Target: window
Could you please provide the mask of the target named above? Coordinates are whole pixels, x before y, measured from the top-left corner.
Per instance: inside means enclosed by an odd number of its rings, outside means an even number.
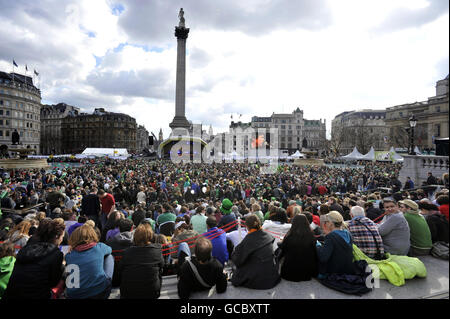
[[[438,112],[439,114],[440,110],[440,106],[436,106],[436,112]],[[439,136],[439,135],[438,134],[438,136]]]
[[[0,137],[4,136],[3,135],[3,131],[1,129],[0,131]]]
[[[0,110],[0,115],[3,115],[3,110]]]

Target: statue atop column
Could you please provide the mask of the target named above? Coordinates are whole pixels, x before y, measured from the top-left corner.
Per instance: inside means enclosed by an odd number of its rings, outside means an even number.
[[[185,21],[183,8],[181,8],[179,12],[179,15],[178,16],[180,20],[179,23],[179,27],[185,27]]]

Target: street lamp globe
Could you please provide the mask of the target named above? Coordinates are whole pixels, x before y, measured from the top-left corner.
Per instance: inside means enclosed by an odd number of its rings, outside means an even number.
[[[417,120],[413,114],[409,120],[410,127],[414,128],[416,126],[417,122]]]

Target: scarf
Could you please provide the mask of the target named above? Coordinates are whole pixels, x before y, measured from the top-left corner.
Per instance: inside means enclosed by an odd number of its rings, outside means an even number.
[[[74,248],[74,250],[80,252],[85,251],[95,246],[96,246],[97,243],[95,242],[90,242],[92,243],[83,244],[79,245]]]

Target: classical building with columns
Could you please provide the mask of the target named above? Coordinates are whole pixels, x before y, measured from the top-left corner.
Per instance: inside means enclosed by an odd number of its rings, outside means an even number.
[[[32,148],[36,154],[40,154],[40,120],[41,98],[41,92],[33,83],[33,78],[15,73],[0,72],[0,145],[6,145],[6,147],[11,148],[12,142],[12,134],[16,129],[19,134],[21,147]]]
[[[278,129],[278,134],[279,138],[278,143],[279,149],[288,151],[289,153],[293,153],[297,150],[305,149],[306,148],[313,151],[317,151],[319,154],[326,150],[326,120],[308,120],[303,117],[303,111],[298,108],[291,113],[285,114],[274,113],[269,117],[262,117],[254,116],[251,120],[251,127],[256,128],[265,128],[267,129],[274,128]]]
[[[386,125],[390,142],[395,148],[407,148],[409,135],[408,131],[409,125],[409,119],[413,114],[417,120],[417,124],[414,131],[414,145],[418,146],[421,151],[426,149],[431,150],[435,149],[434,138],[444,138],[449,137],[449,87],[448,89],[449,75],[447,77],[436,82],[436,95],[429,98],[425,101],[410,103],[389,107],[386,110]]]

